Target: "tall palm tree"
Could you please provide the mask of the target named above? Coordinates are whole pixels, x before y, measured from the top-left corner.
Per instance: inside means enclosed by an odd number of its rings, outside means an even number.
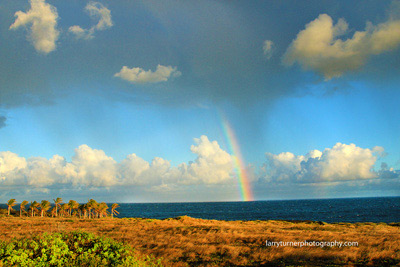
[[[28,203],[29,205],[29,202],[25,200],[20,204],[20,217],[22,217],[22,213],[25,212],[26,212],[25,209],[25,207]]]
[[[115,203],[113,205],[112,203],[111,210],[111,215],[112,219],[115,213],[116,217],[118,213],[119,214],[118,210],[117,212],[116,209],[117,208],[119,207],[119,204]]]
[[[67,214],[69,207],[67,203],[66,203],[60,206],[60,216],[64,216],[66,212]]]
[[[89,216],[89,220],[91,217],[91,210],[96,208],[98,203],[95,200],[91,199],[90,199],[86,205],[87,205],[88,212]]]
[[[36,212],[38,207],[39,207],[40,204],[36,201],[32,201],[34,202],[31,202],[30,208],[32,217],[34,217],[35,212]]]
[[[78,209],[79,205],[79,203],[78,202],[74,200],[70,200],[68,204],[70,212],[70,216],[72,216],[72,213],[73,209]]]
[[[88,214],[89,208],[87,204],[83,204],[83,208],[82,206],[83,210],[83,214],[84,212],[83,216],[84,218],[88,218],[89,215]]]
[[[50,210],[51,216],[52,217],[56,217],[56,207],[54,207]]]
[[[41,212],[41,217],[43,217],[44,213],[45,212],[50,209],[51,205],[51,203],[50,202],[46,200],[42,200],[40,204]]]
[[[10,199],[7,204],[8,208],[8,215],[10,216],[11,209],[12,211],[13,209],[12,207],[16,205],[16,199]]]
[[[102,217],[106,217],[108,212],[107,211],[109,207],[108,206],[105,202],[101,202],[98,206],[99,217],[101,218]]]
[[[58,197],[59,198],[53,199],[53,200],[55,204],[55,215],[57,218],[58,214],[58,207],[61,206],[62,201],[63,202],[62,198]]]
[[[84,204],[79,204],[78,211],[79,209],[79,216],[81,219],[83,214],[84,218],[86,217],[86,205]]]
[[[97,201],[95,205],[94,204],[94,209],[96,217],[96,218],[100,218],[101,216],[101,203],[97,203]]]

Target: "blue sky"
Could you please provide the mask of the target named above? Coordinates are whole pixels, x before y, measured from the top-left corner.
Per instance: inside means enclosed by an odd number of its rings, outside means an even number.
[[[400,111],[398,107],[400,70],[400,1],[275,1],[115,1],[7,0],[0,3],[0,202],[12,197],[41,199],[59,197],[86,200],[88,192],[99,199],[106,201],[149,202],[166,201],[212,201],[241,200],[233,164],[235,155],[230,150],[222,127],[221,114],[228,120],[236,134],[256,200],[333,197],[400,196]]]

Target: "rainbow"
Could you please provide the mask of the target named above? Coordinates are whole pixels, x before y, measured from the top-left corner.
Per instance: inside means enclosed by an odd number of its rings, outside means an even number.
[[[246,169],[246,166],[241,153],[238,141],[232,127],[231,126],[226,118],[223,116],[222,112],[219,112],[222,124],[223,131],[229,147],[230,153],[233,154],[233,164],[238,180],[238,184],[240,189],[241,199],[244,201],[252,201],[254,200],[252,191],[248,176]]]

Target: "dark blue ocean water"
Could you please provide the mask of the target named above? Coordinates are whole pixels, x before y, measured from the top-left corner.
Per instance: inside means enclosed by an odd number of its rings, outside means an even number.
[[[258,201],[248,202],[214,202],[192,203],[154,203],[120,204],[119,213],[119,217],[137,217],[162,219],[186,215],[195,218],[226,220],[307,220],[331,222],[400,222],[400,197],[386,197],[384,198],[362,198],[340,199],[297,200]]]
[[[152,218],[160,219],[176,217],[185,215],[196,218],[224,220],[306,220],[330,222],[400,222],[400,197],[384,197],[380,198],[358,198],[336,199],[294,200],[259,201],[247,202],[210,202],[188,203],[122,203],[118,209],[120,218],[127,217]],[[3,209],[4,205],[0,204]]]

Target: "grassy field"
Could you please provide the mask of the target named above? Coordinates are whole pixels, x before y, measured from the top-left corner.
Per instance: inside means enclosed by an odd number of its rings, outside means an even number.
[[[162,263],[167,266],[328,266],[400,266],[400,224],[368,223],[346,223],[330,224],[317,222],[257,221],[225,221],[194,219],[186,216],[172,219],[159,220],[130,218],[116,219],[106,218],[96,219],[21,217],[4,217],[0,218],[0,239],[8,241],[14,238],[25,238],[44,233],[67,232],[80,230],[121,241],[134,247],[139,255],[152,255],[156,258],[162,258]],[[278,242],[283,241],[327,241],[358,242],[358,246],[344,247],[276,247],[266,246],[266,240]]]

